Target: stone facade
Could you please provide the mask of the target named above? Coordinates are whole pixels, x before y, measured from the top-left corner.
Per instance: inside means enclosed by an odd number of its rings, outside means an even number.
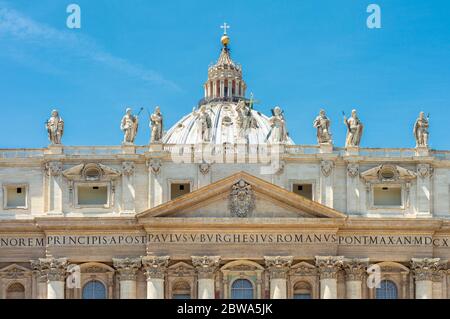
[[[121,146],[99,147],[77,147],[64,145],[55,140],[47,148],[0,150],[0,290],[0,298],[180,298],[382,298],[450,298],[450,288],[447,261],[450,257],[450,152],[432,150],[421,144],[416,148],[388,149],[362,148],[354,144],[344,148],[333,146],[330,135],[316,146],[296,145],[288,138],[268,143],[263,142],[271,132],[283,133],[285,119],[281,109],[277,109],[275,121],[253,109],[253,100],[245,98],[246,85],[242,78],[242,68],[230,60],[227,36],[218,63],[210,69],[201,111],[197,110],[173,126],[162,139],[156,137],[148,146],[135,146],[129,137]],[[330,123],[319,121],[321,138]],[[230,136],[234,124],[242,126]],[[210,112],[211,124],[204,113]],[[208,133],[208,140],[198,138]],[[163,129],[154,125],[155,132]]]

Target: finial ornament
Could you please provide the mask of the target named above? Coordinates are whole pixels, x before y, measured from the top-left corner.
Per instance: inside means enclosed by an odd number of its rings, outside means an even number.
[[[229,43],[230,39],[227,34],[227,29],[231,28],[230,27],[226,22],[220,27],[224,30],[223,36],[221,38],[221,43],[223,44],[226,48]]]
[[[225,21],[224,24],[221,26],[220,26],[223,30],[224,28],[224,32],[223,35],[227,35],[227,29],[231,28],[230,27]]]

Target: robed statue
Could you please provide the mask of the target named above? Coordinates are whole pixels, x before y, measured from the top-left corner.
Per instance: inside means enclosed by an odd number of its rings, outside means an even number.
[[[363,125],[357,115],[356,109],[352,110],[351,117],[347,119],[344,114],[344,123],[347,127],[347,133],[346,138],[345,147],[359,147],[363,131]]]
[[[266,141],[276,144],[278,143],[282,143],[286,142],[287,138],[287,132],[285,119],[282,111],[280,107],[276,106],[272,111],[273,116],[269,120],[270,126],[271,128],[266,138]]]
[[[63,119],[59,116],[59,112],[56,110],[51,111],[51,116],[46,123],[46,128],[48,133],[48,137],[51,143],[52,144],[56,145],[61,144],[61,140],[64,132],[64,123]]]
[[[120,128],[123,132],[124,133],[123,144],[134,144],[138,129],[138,116],[133,115],[132,113],[132,109],[131,108],[127,108],[126,110],[126,114],[122,117]]]
[[[236,110],[237,113],[236,122],[238,130],[238,137],[239,139],[248,143],[248,138],[249,130],[259,128],[256,120],[253,116],[251,111],[251,107],[243,100],[242,100],[237,103]]]
[[[420,112],[419,117],[415,122],[413,131],[416,142],[416,147],[428,147],[429,131],[429,116],[425,117],[424,112]]]
[[[150,116],[151,137],[150,143],[161,143],[163,132],[163,117],[159,106],[156,106],[154,113]]]
[[[212,121],[210,116],[205,105],[202,105],[199,111],[194,111],[194,113],[197,117],[196,121],[197,121],[198,136],[200,140],[200,142],[210,142],[211,139]]]
[[[325,112],[322,108],[322,110],[320,110],[319,114],[315,119],[313,123],[313,128],[314,126],[317,130],[317,139],[319,144],[331,144],[332,142],[332,135],[330,130],[330,126],[331,122],[327,116]]]

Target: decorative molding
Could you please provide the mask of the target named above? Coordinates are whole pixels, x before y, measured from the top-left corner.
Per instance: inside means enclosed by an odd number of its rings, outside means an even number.
[[[61,162],[53,161],[51,162],[46,162],[44,165],[45,171],[48,176],[60,176],[63,170],[63,165]]]
[[[0,278],[9,279],[22,279],[31,276],[31,270],[23,267],[16,264],[12,264],[2,269],[0,269]]]
[[[423,179],[427,177],[432,177],[434,171],[430,164],[418,164],[417,167],[417,175]]]
[[[317,256],[315,257],[316,267],[317,265],[319,271],[320,279],[337,279],[337,275],[338,271],[342,268],[344,256]]]
[[[362,281],[366,273],[369,261],[369,258],[365,258],[359,259],[360,258],[349,259],[345,258],[343,261],[343,268],[346,274],[346,280],[349,281]]]
[[[255,206],[255,199],[253,191],[251,185],[241,178],[239,181],[232,185],[232,187],[229,198],[229,206],[230,212],[232,216],[242,218],[250,216]]]
[[[305,276],[316,276],[317,274],[317,268],[313,265],[310,264],[306,262],[301,262],[291,267],[290,275]]]
[[[62,175],[70,181],[85,181],[89,182],[104,181],[108,181],[113,180],[120,176],[121,172],[111,167],[98,163],[85,163],[76,165],[63,171]],[[91,171],[97,171],[97,175],[93,175]]]
[[[447,261],[444,261],[439,258],[411,258],[411,269],[413,273],[414,277],[416,281],[433,280],[433,276],[434,276],[440,272],[444,271],[447,267]]]
[[[409,182],[412,180],[416,179],[417,175],[416,173],[412,171],[397,165],[387,164],[383,164],[370,169],[365,171],[361,173],[361,177],[367,182],[378,183],[385,183],[402,181],[405,182]]]
[[[42,281],[45,279],[48,281],[64,281],[66,276],[67,268],[68,265],[67,258],[56,258],[50,257],[48,258],[39,258],[39,260],[31,261],[31,265],[33,270],[38,276],[38,280]]]
[[[265,264],[269,272],[271,280],[272,279],[285,279],[293,261],[293,257],[291,256],[266,256],[264,257],[265,261]]]
[[[347,169],[347,175],[351,178],[357,178],[355,177],[359,176],[359,165],[354,163],[350,163],[352,164],[348,164]]]
[[[334,166],[334,162],[330,160],[322,160],[320,166],[322,174],[326,177],[329,177],[331,174],[333,170]]]
[[[183,262],[179,262],[169,267],[168,268],[167,273],[168,271],[169,276],[180,277],[190,277],[195,275],[195,271],[194,267]]]
[[[216,270],[219,265],[220,261],[220,256],[192,256],[192,263],[195,268],[197,272],[199,280],[200,279],[213,279]]]
[[[170,257],[168,256],[143,256],[142,259],[142,265],[146,275],[147,279],[147,280],[153,278],[164,279],[165,274],[167,267],[168,266]]]
[[[147,165],[151,170],[154,175],[158,175],[161,171],[162,163],[161,159],[157,158],[154,158],[147,161]]]
[[[199,164],[199,171],[200,171],[202,175],[207,175],[209,173],[211,166],[211,164],[207,163],[203,163]]]
[[[126,176],[132,176],[134,174],[135,168],[134,162],[128,161],[122,163],[122,174]]]
[[[119,279],[120,281],[131,280],[136,280],[137,274],[138,269],[141,267],[141,259],[139,258],[113,258],[113,262],[114,268],[116,268],[119,274]]]

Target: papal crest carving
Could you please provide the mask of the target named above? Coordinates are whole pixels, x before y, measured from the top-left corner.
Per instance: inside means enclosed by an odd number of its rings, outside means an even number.
[[[251,214],[255,203],[253,191],[251,185],[246,182],[242,179],[235,183],[232,187],[229,200],[229,205],[230,211],[232,216],[244,218],[245,217],[249,217]]]

